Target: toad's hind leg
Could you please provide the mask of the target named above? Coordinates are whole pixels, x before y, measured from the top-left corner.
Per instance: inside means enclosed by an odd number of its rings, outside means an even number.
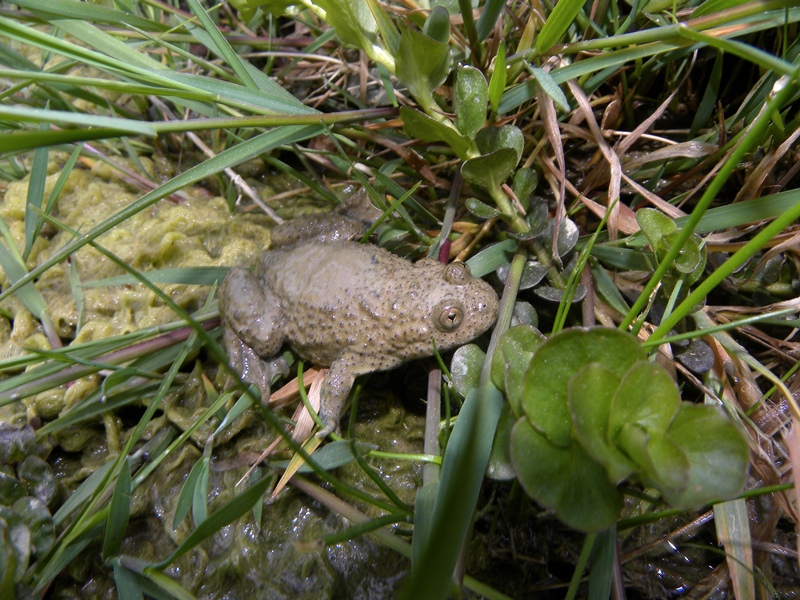
[[[225,348],[228,354],[230,366],[239,373],[244,381],[254,384],[260,389],[263,403],[269,399],[271,378],[280,370],[275,363],[263,360],[277,355],[284,341],[280,303],[255,275],[244,269],[234,268],[229,271],[219,290],[220,315],[223,323]]]

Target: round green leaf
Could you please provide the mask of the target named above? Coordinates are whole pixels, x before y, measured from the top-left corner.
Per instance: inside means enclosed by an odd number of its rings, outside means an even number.
[[[592,459],[604,466],[610,480],[617,485],[635,471],[635,466],[611,441],[609,434],[609,417],[614,396],[621,381],[620,376],[599,363],[590,363],[582,368],[570,379],[568,389],[570,410],[575,438]]]
[[[700,241],[698,236],[691,236],[685,242],[674,261],[674,267],[679,273],[686,274],[692,273],[700,267],[701,261]],[[679,235],[679,231],[663,236],[660,248],[663,248],[663,253],[676,242]],[[662,255],[662,251],[659,251],[659,255]]]
[[[571,444],[572,422],[568,404],[568,381],[584,366],[593,362],[600,363],[621,377],[637,362],[646,358],[646,354],[636,338],[617,329],[605,328],[568,329],[555,334],[537,350],[524,377],[521,407],[533,425],[557,446],[567,447]]]
[[[396,58],[396,75],[400,81],[404,83],[417,101],[427,110],[434,107],[433,92],[444,82],[450,71],[451,62],[448,44],[436,40],[418,31],[404,27],[401,31],[399,49]]]
[[[30,538],[31,552],[41,555],[49,551],[55,540],[55,530],[51,515],[45,504],[38,498],[29,496],[18,499],[12,506],[13,513],[20,515],[30,532]]]
[[[481,372],[485,357],[485,353],[475,344],[467,344],[457,349],[453,356],[451,364],[451,373],[453,386],[462,397],[466,397],[471,390],[479,387],[480,383]]]
[[[660,365],[647,361],[643,361],[634,365],[624,376],[613,400],[609,423],[609,435],[611,440],[615,440],[624,424],[633,423],[642,426],[646,431],[665,432],[672,422],[680,407],[681,400],[676,384],[669,375]]]
[[[555,446],[533,428],[523,417],[514,426],[511,433],[511,459],[521,485],[532,498],[542,505],[555,511],[560,519],[570,526],[583,531],[596,531],[608,528],[617,520],[623,504],[622,494],[610,483],[603,467],[592,460],[577,442],[565,448]]]
[[[513,411],[517,416],[521,415],[521,399],[523,379],[535,351],[544,342],[545,338],[536,328],[529,325],[520,325],[511,328],[502,335],[496,351],[492,358],[492,378],[496,387],[504,391]]]
[[[744,487],[749,459],[748,447],[743,435],[735,425],[719,408],[706,405],[696,405],[684,402],[668,431],[669,435],[685,454],[690,464],[689,477],[686,488],[680,492],[664,491],[664,496],[669,503],[678,508],[698,507],[715,500],[726,500],[740,493]]]

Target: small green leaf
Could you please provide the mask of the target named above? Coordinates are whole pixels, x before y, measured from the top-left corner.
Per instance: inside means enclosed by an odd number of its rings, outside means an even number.
[[[406,85],[413,96],[428,113],[437,108],[432,94],[445,80],[450,71],[450,59],[449,46],[413,29],[405,28],[401,32],[399,49],[396,60],[396,75],[400,81]]]
[[[740,493],[744,487],[749,459],[749,450],[743,435],[733,422],[717,407],[684,403],[667,432],[685,454],[690,464],[689,478],[685,489],[681,492],[664,491],[665,499],[676,508],[700,507],[712,501],[729,499]]]
[[[705,258],[701,253],[698,236],[692,235],[686,241],[676,257],[674,263],[675,270],[683,274],[690,274],[696,271],[699,267],[704,266]],[[674,244],[680,234],[678,231],[663,236],[658,252],[660,256],[666,253],[670,247]]]
[[[436,41],[443,43],[448,43],[450,38],[450,16],[447,10],[444,6],[439,5],[434,7],[431,11],[423,26],[423,33]]]
[[[462,134],[470,138],[474,138],[477,132],[485,125],[488,100],[488,86],[482,71],[470,66],[460,66],[456,73],[456,80],[453,92],[455,119],[455,125]]]
[[[609,435],[609,416],[611,412],[614,395],[621,381],[621,377],[599,363],[589,363],[570,379],[568,391],[569,395],[569,406],[576,439],[592,459],[604,466],[611,482],[618,484],[635,472],[635,466],[612,442]]]
[[[652,248],[656,250],[664,236],[676,232],[678,229],[674,221],[656,209],[644,208],[637,211],[636,216],[637,222],[646,236]]]
[[[12,511],[21,517],[22,522],[26,525],[30,532],[30,549],[32,554],[44,555],[51,549],[55,541],[55,529],[51,515],[46,505],[38,498],[28,496],[16,500],[11,506]]]
[[[539,181],[539,176],[537,171],[529,168],[519,168],[514,175],[512,188],[516,196],[523,208],[527,211],[530,205],[530,197],[537,188]]]
[[[488,219],[496,217],[500,215],[500,211],[486,204],[475,198],[471,197],[465,201],[465,206],[471,213],[480,218],[484,219]]]
[[[597,531],[607,528],[616,522],[623,505],[622,494],[610,483],[603,467],[591,459],[578,443],[571,443],[564,447],[555,446],[532,427],[526,419],[522,418],[514,425],[511,435],[511,453],[512,461],[520,483],[527,494],[542,505],[555,511],[560,519],[570,526],[583,531]]]
[[[567,112],[571,110],[567,97],[549,73],[543,69],[535,67],[528,68],[535,78],[538,84],[541,88],[553,101],[558,108],[565,112]]]
[[[513,172],[518,162],[518,157],[515,151],[509,148],[501,148],[493,152],[465,161],[462,167],[462,175],[465,181],[471,185],[489,190],[498,189],[508,178]]]
[[[516,155],[514,166],[520,161],[524,147],[524,137],[521,131],[518,127],[511,125],[505,125],[501,127],[487,127],[480,130],[476,135],[475,140],[481,154],[486,155],[496,151],[500,149],[507,148],[513,149]]]
[[[428,142],[439,141],[446,142],[460,158],[466,160],[469,156],[469,152],[471,148],[471,143],[469,139],[459,133],[453,126],[437,121],[417,110],[407,107],[400,107],[400,115],[408,135]]]
[[[472,389],[479,387],[482,367],[485,359],[485,354],[476,344],[467,344],[457,349],[454,354],[451,363],[451,370],[452,382],[455,389],[462,397],[466,397]]]
[[[609,437],[613,442],[625,424],[634,423],[651,432],[665,432],[680,408],[680,395],[675,383],[669,375],[660,365],[647,361],[637,362],[624,376],[613,400],[609,423]]]
[[[664,432],[658,431],[648,431],[640,425],[633,423],[627,423],[620,433],[618,442],[619,446],[636,464],[639,470],[638,476],[646,485],[657,488],[664,493],[674,493],[682,491],[686,488],[689,474],[690,466],[686,456],[670,436]]]
[[[497,388],[505,391],[508,400],[516,416],[521,416],[521,399],[523,379],[535,352],[545,341],[544,336],[535,328],[529,325],[521,325],[511,328],[502,335],[492,360],[492,379]]]
[[[102,555],[105,561],[119,553],[124,533],[127,528],[130,516],[131,486],[131,474],[129,462],[125,459],[122,463],[120,472],[115,485],[109,508],[108,516],[106,523]]]
[[[499,481],[506,481],[514,479],[516,475],[511,459],[510,448],[511,432],[516,420],[516,418],[511,411],[508,403],[504,403],[503,405],[489,459],[486,475],[488,478]]]
[[[366,0],[366,3],[375,21],[379,32],[386,44],[388,50],[391,55],[396,55],[399,49],[399,42],[400,34],[393,22],[389,16],[378,1],[374,0]],[[385,65],[379,62],[375,65],[380,69],[385,69]]]

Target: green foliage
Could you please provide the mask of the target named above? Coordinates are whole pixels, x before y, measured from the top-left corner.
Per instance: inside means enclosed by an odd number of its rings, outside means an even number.
[[[748,447],[740,431],[718,408],[682,402],[676,385],[662,367],[647,360],[646,353],[634,337],[615,329],[564,330],[543,343],[535,341],[522,385],[509,386],[525,361],[525,354],[511,351],[520,336],[537,339],[530,330],[515,328],[506,333],[496,356],[493,373],[505,373],[505,392],[518,419],[511,433],[511,459],[523,488],[538,502],[555,511],[565,523],[585,531],[599,531],[612,525],[620,514],[623,496],[617,485],[631,479],[659,490],[667,502],[679,508],[695,507],[734,496],[742,490],[748,462]]]
[[[663,260],[674,244],[678,241],[679,229],[675,222],[656,209],[645,208],[638,211],[636,215],[637,221],[648,239],[659,261]],[[673,267],[672,276],[684,278],[687,285],[691,285],[699,279],[705,268],[707,252],[698,235],[693,233],[683,245],[672,263]]]

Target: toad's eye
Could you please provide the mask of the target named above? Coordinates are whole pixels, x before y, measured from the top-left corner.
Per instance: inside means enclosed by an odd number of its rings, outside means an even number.
[[[464,313],[462,305],[455,301],[449,300],[441,303],[435,308],[434,315],[435,326],[441,331],[446,332],[451,332],[458,328],[462,322]]]
[[[470,277],[470,270],[468,265],[463,262],[454,262],[447,265],[444,272],[444,277],[447,282],[458,285],[464,285]]]

